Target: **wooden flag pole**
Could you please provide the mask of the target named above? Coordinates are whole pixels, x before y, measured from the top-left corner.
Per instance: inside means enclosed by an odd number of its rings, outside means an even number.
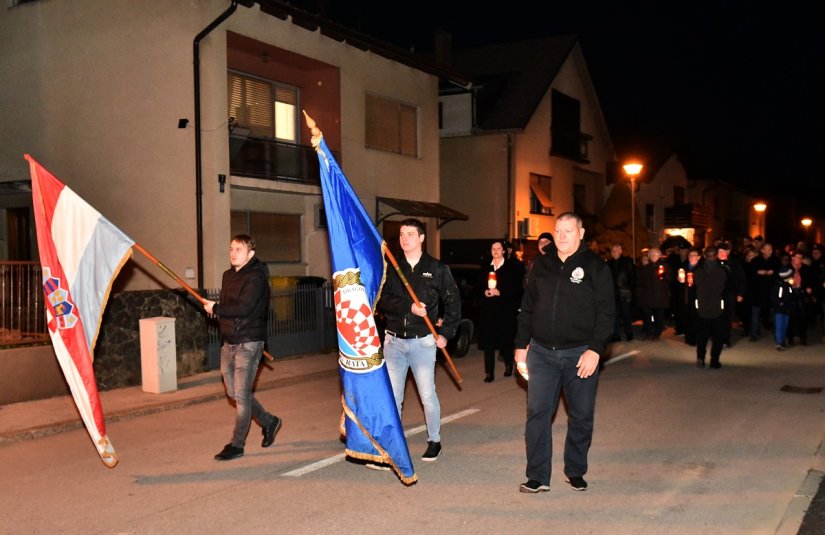
[[[173,279],[184,289],[197,299],[200,304],[204,305],[207,300],[200,295],[183,280],[139,244],[135,242],[133,247],[140,252],[165,273]],[[263,351],[263,355],[269,360],[273,362],[274,358],[267,351]]]
[[[385,253],[389,259],[399,277],[416,305],[423,308],[415,293],[402,271],[394,256],[388,248],[384,247]],[[461,376],[450,357],[446,347],[441,348],[447,364],[458,383],[462,382]],[[438,335],[428,316],[426,314],[423,318],[437,341]]]

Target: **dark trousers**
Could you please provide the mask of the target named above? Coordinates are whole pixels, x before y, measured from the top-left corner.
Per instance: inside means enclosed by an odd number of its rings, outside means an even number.
[[[808,309],[806,304],[801,299],[794,303],[790,312],[790,320],[788,330],[788,341],[792,342],[794,337],[799,337],[801,344],[807,344],[807,338],[808,320],[807,315]]]
[[[632,301],[623,299],[621,297],[617,297],[615,302],[616,310],[614,329],[614,339],[620,340],[621,338],[622,329],[625,335],[625,339],[629,341],[633,339],[632,322],[633,324],[632,313]]]
[[[484,361],[485,373],[489,376],[493,377],[495,368],[495,349],[484,349]],[[500,349],[499,351],[505,364],[506,371],[511,371],[514,363],[514,349]]]
[[[592,440],[598,370],[587,379],[578,378],[576,365],[587,346],[562,350],[549,350],[532,341],[527,356],[529,374],[525,436],[527,456],[526,476],[528,480],[535,480],[545,485],[549,484],[551,473],[552,449],[552,419],[558,405],[560,393],[564,393],[568,414],[568,423],[564,454],[564,473],[569,477],[580,477],[586,474],[588,467],[587,456]]]
[[[643,320],[644,334],[649,338],[658,339],[664,329],[665,323],[665,309],[661,308],[644,307],[643,310]]]
[[[726,320],[724,313],[718,317],[713,319],[702,318],[697,316],[697,359],[704,362],[706,354],[708,340],[711,340],[711,365],[719,363],[720,356],[722,352],[722,347],[725,342],[724,338],[725,332],[724,325]]]

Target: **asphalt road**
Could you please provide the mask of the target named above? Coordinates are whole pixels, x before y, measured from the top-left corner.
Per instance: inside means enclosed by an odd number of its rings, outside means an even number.
[[[674,336],[659,341],[616,344],[601,374],[587,492],[576,492],[564,483],[560,450],[556,450],[550,492],[534,495],[519,494],[518,485],[525,480],[523,433],[526,393],[520,381],[501,377],[501,362],[494,383],[484,384],[482,356],[476,349],[455,362],[464,379],[460,390],[440,366],[437,383],[442,402],[444,452],[436,463],[418,461],[426,446],[422,412],[411,383],[403,418],[419,481],[407,488],[391,473],[371,471],[344,459],[338,428],[341,412],[335,355],[311,356],[276,363],[260,377],[259,400],[285,420],[274,447],[261,449],[259,428],[253,426],[244,458],[222,463],[212,460],[231,435],[232,409],[217,393],[220,384],[204,379],[206,395],[187,403],[176,400],[173,410],[133,410],[118,405],[128,392],[105,393],[104,406],[118,415],[109,420],[108,433],[119,454],[119,466],[108,470],[99,460],[85,431],[75,426],[38,438],[0,441],[0,475],[7,491],[0,503],[0,533],[74,533],[127,534],[160,533],[490,533],[533,532],[634,534],[700,533],[795,534],[825,472],[825,455],[820,449],[825,432],[825,394],[815,388],[825,386],[825,346],[819,344],[777,353],[768,339],[755,343],[743,341],[723,353],[722,370],[695,369],[693,349]],[[563,444],[566,412],[560,408],[554,427],[554,443]],[[1,429],[19,412],[0,409]],[[36,415],[36,402],[25,408]],[[28,425],[39,426],[36,416]]]

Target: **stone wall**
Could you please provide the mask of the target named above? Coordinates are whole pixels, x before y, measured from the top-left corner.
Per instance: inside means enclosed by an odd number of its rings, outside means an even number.
[[[140,319],[158,317],[175,317],[175,331],[178,377],[200,373],[206,369],[207,319],[200,304],[184,290],[147,290],[123,292],[111,296],[104,313],[95,352],[94,368],[99,390],[141,385]]]

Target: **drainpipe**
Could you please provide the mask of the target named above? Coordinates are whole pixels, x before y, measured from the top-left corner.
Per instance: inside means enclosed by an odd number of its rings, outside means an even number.
[[[202,198],[201,129],[200,124],[201,120],[200,103],[200,59],[199,49],[200,41],[230,16],[234,13],[239,3],[247,7],[251,7],[255,4],[255,0],[232,0],[230,6],[210,24],[206,27],[194,38],[193,47],[194,79],[194,101],[195,107],[194,111],[195,147],[196,207],[197,251],[197,258],[198,288],[203,288],[204,284],[203,277],[203,217]]]

